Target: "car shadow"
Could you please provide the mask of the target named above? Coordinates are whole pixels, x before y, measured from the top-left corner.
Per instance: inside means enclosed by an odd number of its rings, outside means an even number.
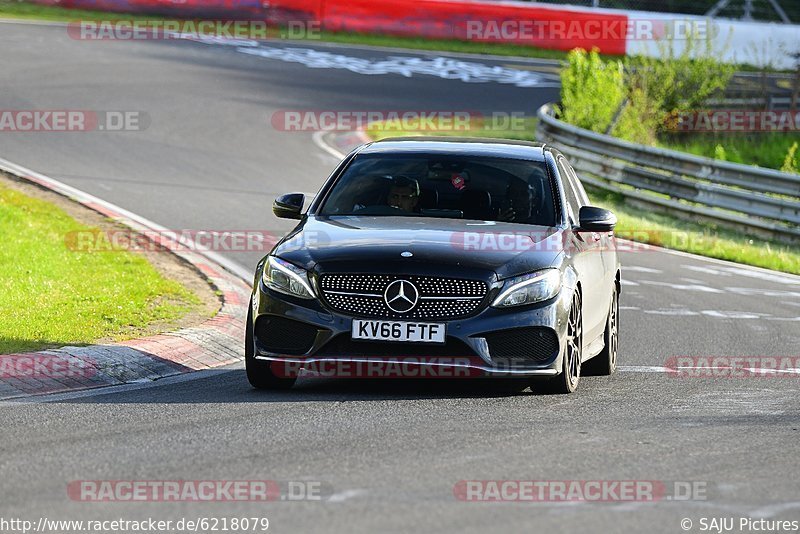
[[[166,379],[155,381],[145,387],[140,384],[109,389],[102,388],[94,390],[90,395],[53,399],[59,403],[165,404],[180,403],[189,404],[335,402],[347,402],[389,400],[499,398],[534,394],[527,390],[528,383],[518,379],[487,379],[483,378],[455,379],[363,379],[300,378],[290,390],[256,390],[249,385],[244,369],[229,369],[200,371],[196,377],[176,380]]]

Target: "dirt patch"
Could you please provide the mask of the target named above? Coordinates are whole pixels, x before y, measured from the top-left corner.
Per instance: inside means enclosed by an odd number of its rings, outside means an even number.
[[[203,274],[193,266],[164,248],[152,250],[131,250],[130,253],[144,256],[164,278],[178,282],[199,299],[200,304],[191,306],[191,310],[178,319],[167,321],[155,321],[142,328],[129,331],[129,339],[147,336],[196,325],[214,316],[221,307],[222,301],[219,292]],[[60,208],[72,218],[85,225],[97,228],[102,232],[119,232],[123,234],[132,232],[129,228],[108,218],[101,214],[63,196],[38,185],[0,171],[0,184],[30,197],[46,201]],[[114,341],[110,338],[98,339],[95,343],[104,343]]]

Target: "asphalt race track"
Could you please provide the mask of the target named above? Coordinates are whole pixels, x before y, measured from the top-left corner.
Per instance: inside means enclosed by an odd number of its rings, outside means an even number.
[[[800,375],[734,378],[676,377],[663,372],[667,359],[678,356],[800,356],[800,279],[679,254],[651,251],[624,253],[619,372],[611,378],[583,377],[578,393],[568,396],[537,395],[509,384],[468,381],[384,381],[302,379],[291,392],[265,393],[250,389],[240,365],[161,382],[0,404],[0,517],[66,519],[267,517],[274,532],[475,532],[490,531],[681,532],[684,517],[699,531],[702,517],[799,519]],[[151,119],[147,130],[132,132],[0,132],[0,156],[70,184],[173,229],[262,230],[279,233],[291,227],[271,216],[272,198],[287,191],[315,191],[337,160],[312,142],[312,132],[284,132],[271,127],[270,116],[282,110],[467,110],[533,113],[539,105],[558,96],[552,69],[545,63],[458,57],[455,73],[470,80],[444,78],[409,66],[444,55],[276,42],[244,52],[235,47],[194,42],[88,42],[72,40],[62,26],[0,23],[0,109],[142,110]],[[317,481],[325,491],[323,501],[256,503],[75,502],[67,493],[68,483],[79,480],[250,480]],[[654,502],[462,502],[453,491],[462,480],[633,480],[696,483],[705,490],[688,500],[664,499]],[[226,257],[250,271],[261,252],[224,252]]]

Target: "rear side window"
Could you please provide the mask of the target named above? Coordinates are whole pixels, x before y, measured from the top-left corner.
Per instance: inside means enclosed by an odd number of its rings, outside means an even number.
[[[574,168],[564,159],[563,159],[565,167],[569,173],[569,178],[581,206],[585,206],[590,204],[588,196]]]
[[[571,223],[575,223],[581,206],[578,196],[572,182],[568,165],[563,157],[559,157],[557,161],[558,168],[566,198],[567,208],[567,213]]]

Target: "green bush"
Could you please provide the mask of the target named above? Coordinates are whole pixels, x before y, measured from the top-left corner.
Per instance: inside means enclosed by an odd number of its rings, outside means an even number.
[[[622,139],[648,145],[657,145],[658,135],[666,132],[667,117],[679,112],[702,108],[709,98],[721,92],[728,85],[735,68],[718,61],[719,54],[708,39],[703,40],[691,37],[679,42],[668,40],[658,43],[661,58],[638,56],[626,58],[624,62],[617,60],[603,61],[595,49],[589,52],[577,49],[569,53],[567,66],[561,72],[562,83],[560,117],[568,123],[600,133],[609,132]]]
[[[724,50],[715,50],[710,40],[690,36],[679,41],[669,39],[657,42],[660,58],[637,56],[626,59],[626,83],[628,87],[647,86],[656,103],[665,113],[693,110],[704,107],[710,98],[721,93],[727,86],[734,72],[734,66],[723,63],[718,60]]]
[[[784,172],[793,173],[800,173],[800,165],[798,165],[797,157],[796,156],[798,148],[798,142],[794,142],[790,148],[789,148],[783,163],[780,170]]]
[[[633,88],[630,96],[621,112],[617,121],[610,134],[615,136],[633,142],[648,145],[654,145],[656,140],[656,133],[663,120],[663,112],[653,103],[654,99],[652,95],[647,93],[647,89],[639,88]]]
[[[622,63],[616,60],[606,62],[601,59],[596,48],[588,53],[581,49],[575,49],[569,53],[567,66],[561,72],[562,89],[561,94],[562,107],[558,110],[560,117],[568,123],[597,132],[603,133],[609,128],[616,113],[626,97]]]
[[[723,145],[718,143],[715,147],[714,158],[723,161],[727,161],[727,153]]]

